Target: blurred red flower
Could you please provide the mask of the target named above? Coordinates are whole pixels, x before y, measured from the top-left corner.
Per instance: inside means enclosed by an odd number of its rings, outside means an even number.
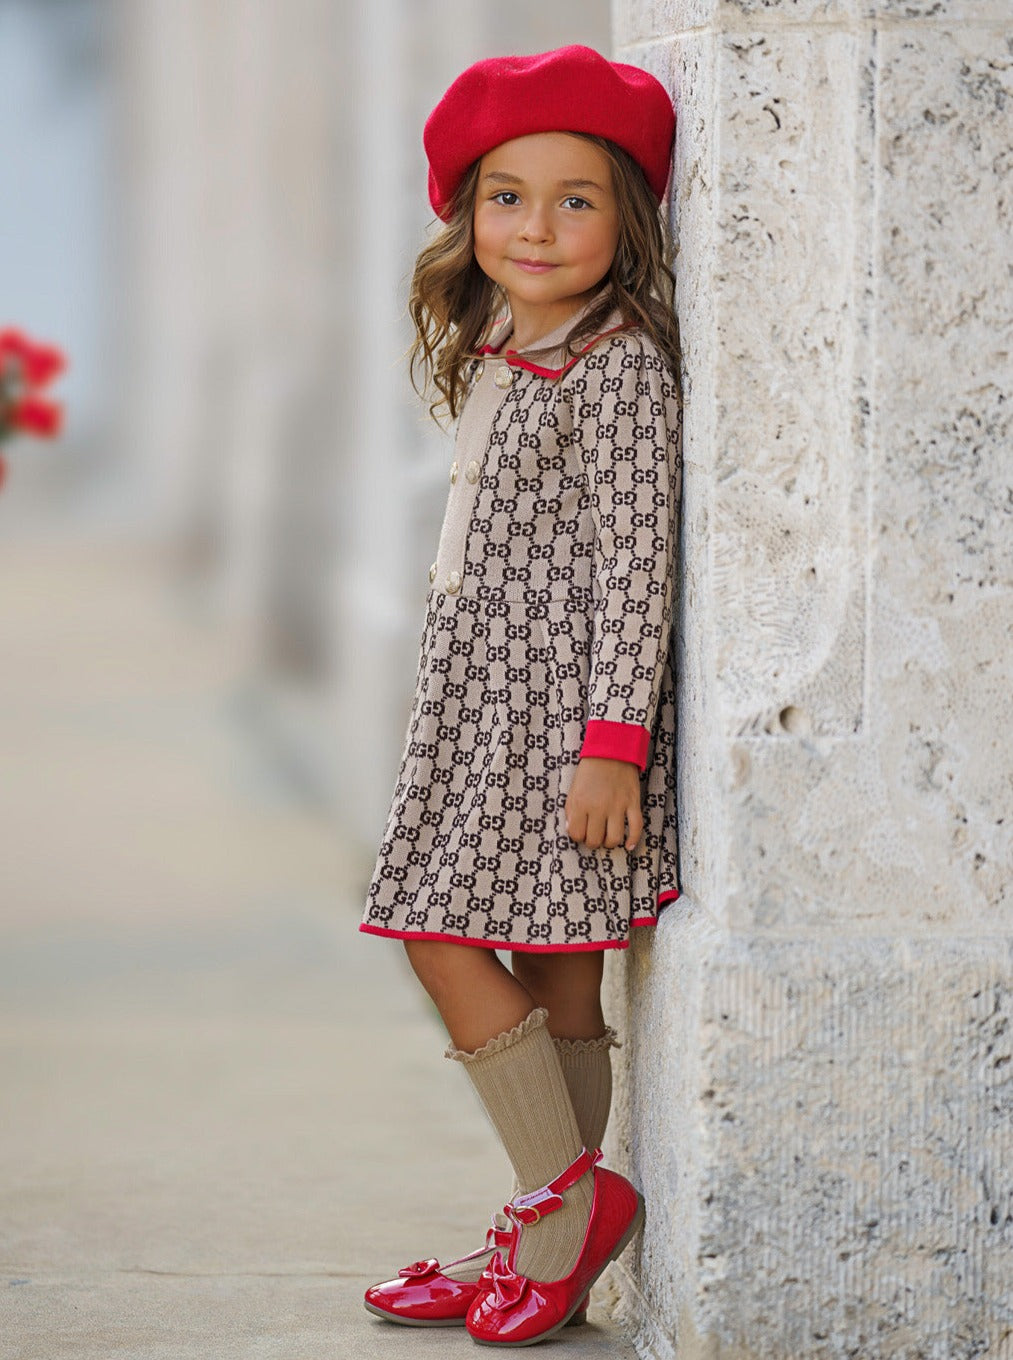
[[[63,425],[63,406],[39,394],[40,390],[66,369],[66,356],[58,348],[32,341],[22,332],[11,327],[0,331],[0,444],[19,432],[42,437],[52,437],[60,433]],[[0,456],[0,487],[5,479],[6,467],[4,459]]]

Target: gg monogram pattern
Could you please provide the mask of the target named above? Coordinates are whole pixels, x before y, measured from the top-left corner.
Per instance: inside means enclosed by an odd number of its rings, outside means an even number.
[[[402,759],[360,929],[403,938],[437,938],[508,950],[564,950],[626,947],[631,926],[654,924],[661,904],[678,896],[677,875],[673,589],[681,476],[681,407],[665,362],[650,340],[615,314],[601,336],[576,358],[562,347],[577,317],[530,350],[503,351],[509,321],[495,330],[484,360],[473,365],[472,384],[458,424],[447,509],[430,578],[414,693]],[[638,764],[645,829],[637,849],[589,849],[566,832],[565,801],[581,754],[614,755]]]

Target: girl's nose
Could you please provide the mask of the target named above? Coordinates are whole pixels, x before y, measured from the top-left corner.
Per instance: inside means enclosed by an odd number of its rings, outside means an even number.
[[[551,238],[551,228],[547,212],[543,209],[536,206],[532,206],[525,218],[520,231],[522,239],[543,241]]]

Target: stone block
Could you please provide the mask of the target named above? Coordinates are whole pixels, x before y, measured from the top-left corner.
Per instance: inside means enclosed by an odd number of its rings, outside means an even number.
[[[694,903],[669,906],[654,937],[640,933],[628,960],[609,960],[610,1019],[620,1030],[626,1062],[618,1065],[609,1153],[628,1165],[648,1204],[645,1232],[614,1273],[615,1306],[647,1355],[680,1360],[968,1360],[976,1356],[1007,1356],[1013,1325],[1013,948],[1009,938],[839,938],[834,942],[754,937],[720,930]]]

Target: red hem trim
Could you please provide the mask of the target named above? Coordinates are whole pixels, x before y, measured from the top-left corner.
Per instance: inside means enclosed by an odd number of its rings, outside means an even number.
[[[668,903],[676,899],[681,895],[677,889],[665,890],[658,895],[657,903],[659,912]],[[652,916],[635,917],[631,922],[631,927],[656,926],[660,917],[656,914]]]
[[[650,731],[642,725],[591,719],[587,723],[580,756],[600,757],[621,760],[636,764],[642,772],[646,770]]]
[[[514,944],[449,935],[437,932],[423,932],[401,931],[374,926],[364,922],[359,925],[359,932],[390,938],[428,940],[458,943],[469,946],[488,948],[505,952],[585,952],[609,949],[627,949],[629,941],[588,942],[564,945]],[[657,926],[658,915],[632,918],[631,927]],[[661,892],[657,898],[659,907],[681,896],[678,889],[672,889]]]
[[[519,944],[456,936],[434,932],[410,932],[393,930],[361,923],[358,929],[364,933],[400,939],[412,939],[448,942],[509,952],[550,952],[557,953],[598,951],[608,949],[627,949],[629,941],[590,942],[559,945]]]
[[[539,376],[552,379],[558,379],[577,363],[581,357],[603,338],[621,331],[636,328],[634,323],[624,323],[597,335],[562,367],[557,369],[552,369],[537,365],[523,358],[514,349],[503,352],[502,357],[511,365],[523,368]],[[481,347],[477,352],[482,355],[501,353],[505,339],[498,348],[490,345]]]

